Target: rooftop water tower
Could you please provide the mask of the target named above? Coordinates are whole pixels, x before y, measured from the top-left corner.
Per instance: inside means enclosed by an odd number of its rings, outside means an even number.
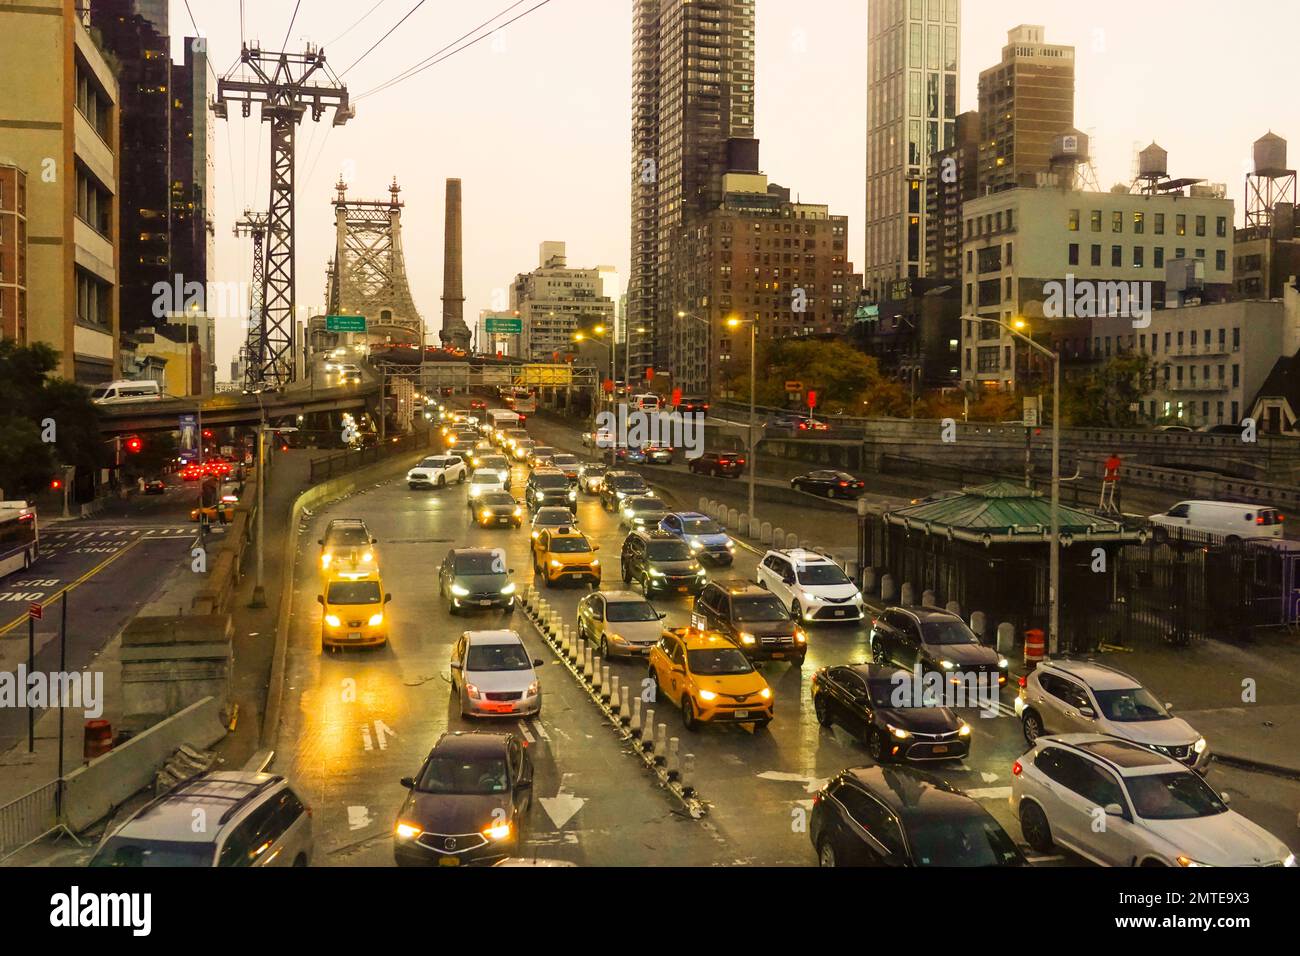
[[[1275,211],[1278,206],[1295,207],[1297,194],[1297,175],[1295,169],[1287,169],[1286,140],[1270,131],[1253,143],[1253,171],[1245,176],[1245,191],[1246,203],[1245,224],[1247,229],[1255,228],[1268,232],[1273,227]]]

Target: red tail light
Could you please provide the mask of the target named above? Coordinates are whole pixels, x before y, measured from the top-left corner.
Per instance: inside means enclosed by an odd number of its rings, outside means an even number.
[[[1022,675],[1018,679],[1017,683],[1020,688],[1025,688],[1027,685],[1027,680],[1026,676]]]
[[[847,487],[849,482],[841,480],[843,481],[839,481],[839,486],[842,487]]]
[[[1013,763],[1012,772],[1011,770],[1013,776],[1018,776],[1023,772],[1023,768],[1019,760],[1017,760]]]
[[[1265,520],[1263,514],[1256,515],[1256,525],[1265,525]]]
[[[1285,518],[1284,514],[1278,513],[1276,517],[1276,521],[1280,524],[1284,522]]]
[[[814,806],[819,805],[822,799],[822,795],[819,791],[818,793],[814,795],[812,802]]]
[[[736,460],[738,465],[739,464],[741,465],[745,464],[745,459],[742,457]]]

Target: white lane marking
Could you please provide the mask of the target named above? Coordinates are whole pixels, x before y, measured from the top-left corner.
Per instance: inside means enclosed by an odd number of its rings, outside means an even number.
[[[1066,858],[1062,855],[1034,856],[1026,855],[1025,860],[1031,864],[1056,861],[1061,861]]]
[[[539,720],[530,720],[529,724],[536,732],[539,738],[549,742],[551,738],[544,727]]]
[[[1007,799],[1012,794],[1012,789],[1009,785],[1002,787],[977,788],[966,791],[966,795],[978,799]]]
[[[757,776],[762,779],[784,782],[802,783],[806,793],[816,793],[828,784],[828,778],[818,778],[794,773],[779,771],[762,771]]]
[[[982,781],[987,784],[992,783],[999,779],[999,775],[987,772],[981,772]]]
[[[557,830],[562,829],[582,808],[587,800],[561,788],[555,797],[542,797],[539,801]]]
[[[522,720],[518,721],[518,726],[522,734],[529,743],[535,742],[535,738],[529,730],[527,724]]]
[[[368,807],[354,805],[347,808],[348,820],[350,830],[359,830],[370,826],[373,822]]]

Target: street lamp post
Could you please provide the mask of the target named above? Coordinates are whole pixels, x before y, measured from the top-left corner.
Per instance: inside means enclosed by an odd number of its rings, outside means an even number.
[[[605,400],[609,407],[609,411],[614,412],[615,399],[612,388],[616,362],[615,347],[615,337],[612,329],[607,329],[604,324],[598,324],[592,328],[592,334],[597,337],[605,336],[608,331],[609,359],[609,377],[611,384],[611,389]],[[585,340],[585,332],[576,332],[573,339],[579,343]],[[612,442],[609,453],[611,467],[615,464],[615,452]],[[596,431],[593,426],[593,445]],[[604,395],[603,380],[601,386],[601,391]]]
[[[746,323],[750,326],[749,420],[748,427],[748,515],[752,526],[755,516],[755,483],[756,461],[755,420],[756,363],[756,340],[757,324],[755,320],[732,317],[726,323],[728,327],[734,329]]]
[[[1053,375],[1053,410],[1050,511],[1049,574],[1049,625],[1048,650],[1051,655],[1059,651],[1060,560],[1060,356],[1058,351],[1047,348],[1022,332],[1028,326],[1024,319],[1018,318],[1009,323],[998,319],[977,317],[977,321],[995,323],[1012,336],[1052,361]]]

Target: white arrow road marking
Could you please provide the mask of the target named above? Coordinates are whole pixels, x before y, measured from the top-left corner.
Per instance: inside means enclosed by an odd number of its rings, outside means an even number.
[[[543,797],[539,801],[551,819],[556,829],[562,829],[567,822],[581,810],[586,800],[562,789],[553,797],[549,798]]]
[[[966,791],[967,795],[973,798],[980,799],[1007,799],[1011,794],[1013,789],[1009,786],[1002,787],[978,788]]]
[[[996,774],[985,772],[981,772],[982,781],[987,784],[992,783],[999,779],[998,775]]]
[[[347,808],[349,827],[350,830],[358,830],[366,828],[372,824],[372,818],[367,807],[354,805]]]
[[[828,783],[828,778],[819,778],[787,772],[777,771],[765,771],[756,775],[762,779],[785,782],[802,783],[806,793],[815,793],[821,790]]]
[[[372,740],[370,724],[364,725],[362,729],[363,744],[366,751],[373,751],[376,741],[380,750],[386,750],[389,736],[397,736],[396,732],[389,727],[382,720],[375,720],[374,725],[374,736]]]

